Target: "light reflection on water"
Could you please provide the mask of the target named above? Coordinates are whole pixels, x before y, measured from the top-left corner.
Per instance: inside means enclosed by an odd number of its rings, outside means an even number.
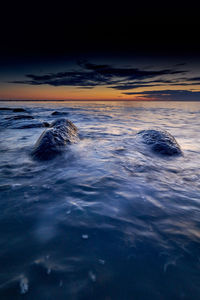
[[[77,144],[70,146],[63,155],[49,162],[39,162],[32,160],[29,154],[43,128],[13,129],[5,122],[4,117],[14,113],[1,111],[0,146],[0,176],[1,180],[0,223],[1,236],[0,241],[0,299],[7,299],[72,299],[123,300],[142,299],[200,299],[200,257],[199,253],[200,223],[200,185],[199,180],[200,146],[199,142],[200,138],[199,128],[200,124],[200,103],[134,102],[107,103],[103,102],[29,103],[9,103],[0,106],[23,106],[37,119],[48,122],[55,119],[51,114],[55,110],[69,112],[68,118],[75,123],[80,130],[81,141]],[[168,158],[157,156],[139,142],[135,136],[137,131],[149,128],[162,128],[174,135],[184,152],[184,157]]]

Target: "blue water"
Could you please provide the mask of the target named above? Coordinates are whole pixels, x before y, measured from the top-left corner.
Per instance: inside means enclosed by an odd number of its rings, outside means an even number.
[[[200,118],[200,103],[182,102],[60,102],[12,102],[8,103],[2,102],[0,107],[24,107],[36,119],[30,120],[19,120],[7,121],[6,117],[23,114],[0,110],[0,299],[5,300],[21,299],[42,300],[157,300],[200,299]],[[40,162],[33,160],[30,154],[36,141],[45,128],[15,129],[25,123],[30,125],[34,122],[50,122],[60,117],[50,115],[54,110],[68,113],[67,117],[79,128],[80,142],[67,147],[63,154],[50,161]],[[139,130],[157,128],[169,131],[176,139],[182,148],[184,155],[179,157],[163,157],[152,153],[148,147],[137,139],[136,134]]]

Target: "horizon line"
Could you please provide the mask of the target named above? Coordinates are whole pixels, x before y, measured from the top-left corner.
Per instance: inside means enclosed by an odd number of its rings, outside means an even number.
[[[200,100],[178,100],[160,99],[154,100],[156,99],[148,100],[142,99],[136,100],[130,99],[125,99],[121,100],[117,99],[104,99],[106,100],[100,99],[64,99],[66,100],[60,99],[55,100],[51,99],[0,99],[0,102],[15,102],[19,101],[24,102],[74,102],[72,101],[77,102],[104,102],[106,101],[111,102],[115,101],[116,102],[200,102]]]

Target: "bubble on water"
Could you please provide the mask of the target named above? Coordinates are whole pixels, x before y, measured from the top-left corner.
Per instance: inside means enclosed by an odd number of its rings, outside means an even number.
[[[82,239],[88,239],[89,236],[86,234],[82,234]]]
[[[168,266],[173,265],[171,266],[176,266],[178,260],[182,258],[183,256],[184,255],[180,255],[178,256],[172,257],[167,259],[166,263],[165,263],[163,268],[164,272],[166,272],[168,268]]]
[[[23,184],[14,183],[16,184],[11,184],[11,186],[12,188],[16,188],[22,185]]]
[[[60,280],[59,285],[59,287],[62,287],[63,286],[63,282],[64,281]]]
[[[29,196],[27,192],[24,192],[24,199],[30,198],[29,197]]]
[[[96,281],[96,276],[93,271],[89,271],[88,276],[89,274],[89,277],[93,283],[94,282]]]
[[[171,259],[167,261],[164,265],[163,270],[164,268],[164,272],[166,272],[168,268],[168,266],[173,265],[171,266],[176,266],[176,262],[177,258],[173,259]]]
[[[103,265],[105,264],[105,260],[101,259],[98,259],[99,263]]]
[[[51,272],[51,268],[48,268],[47,271],[48,276]]]
[[[28,279],[26,277],[22,276],[20,280],[20,293],[23,294],[27,293],[29,288],[28,283]]]
[[[51,240],[56,234],[56,229],[53,223],[45,223],[45,217],[43,221],[44,222],[38,223],[36,230],[34,232],[38,240],[45,242]],[[38,199],[39,201],[39,198]]]

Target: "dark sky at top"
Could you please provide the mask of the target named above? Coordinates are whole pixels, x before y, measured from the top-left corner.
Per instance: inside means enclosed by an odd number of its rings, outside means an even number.
[[[19,2],[12,3],[9,1],[2,3],[0,23],[1,33],[0,58],[0,77],[1,99],[5,94],[7,98],[20,94],[23,87],[23,97],[26,97],[26,87],[30,84],[30,98],[36,97],[35,91],[40,87],[37,92],[46,97],[46,93],[41,94],[43,84],[46,88],[51,86],[58,87],[49,89],[49,93],[53,95],[66,95],[68,90],[58,88],[64,86],[81,87],[81,96],[86,97],[82,89],[108,86],[107,92],[112,91],[109,97],[115,97],[114,90],[119,92],[116,97],[134,96],[137,92],[137,87],[146,89],[140,91],[142,97],[147,89],[146,97],[160,97],[159,88],[166,88],[165,98],[169,95],[182,97],[182,88],[186,89],[190,85],[190,93],[196,99],[199,89],[200,77],[198,73],[200,53],[198,8],[193,2],[188,3],[173,1],[147,1],[81,1],[65,1],[65,6],[61,1],[47,2],[28,1],[24,4]],[[145,73],[146,77],[138,75],[137,80],[126,74],[131,70],[138,74]],[[91,70],[86,67],[87,62],[98,66],[99,70]],[[147,75],[152,72],[156,71],[165,72],[159,77]],[[9,96],[6,90],[12,87],[13,93]],[[124,68],[130,68],[126,72],[125,79],[123,76]],[[85,64],[80,66],[79,61],[85,59]],[[117,67],[119,71],[117,81],[115,77]],[[174,90],[177,85],[177,91],[172,93],[171,86]],[[153,88],[157,88],[157,92],[152,92]],[[46,81],[50,73],[51,79]],[[71,89],[71,96],[75,95]],[[181,64],[186,66],[181,69]],[[106,90],[102,95],[106,96]],[[190,69],[194,67],[194,72]]]
[[[14,4],[8,1],[1,6],[1,45],[0,50],[2,55],[11,57],[24,56],[54,56],[54,57],[71,53],[97,53],[97,54],[126,52],[143,53],[150,52],[156,55],[182,55],[195,54],[199,51],[198,38],[198,9],[194,4],[174,1],[160,1],[159,3],[151,1],[146,2],[142,1],[66,1],[64,6],[61,1],[47,2],[27,1],[25,4],[16,0]]]

